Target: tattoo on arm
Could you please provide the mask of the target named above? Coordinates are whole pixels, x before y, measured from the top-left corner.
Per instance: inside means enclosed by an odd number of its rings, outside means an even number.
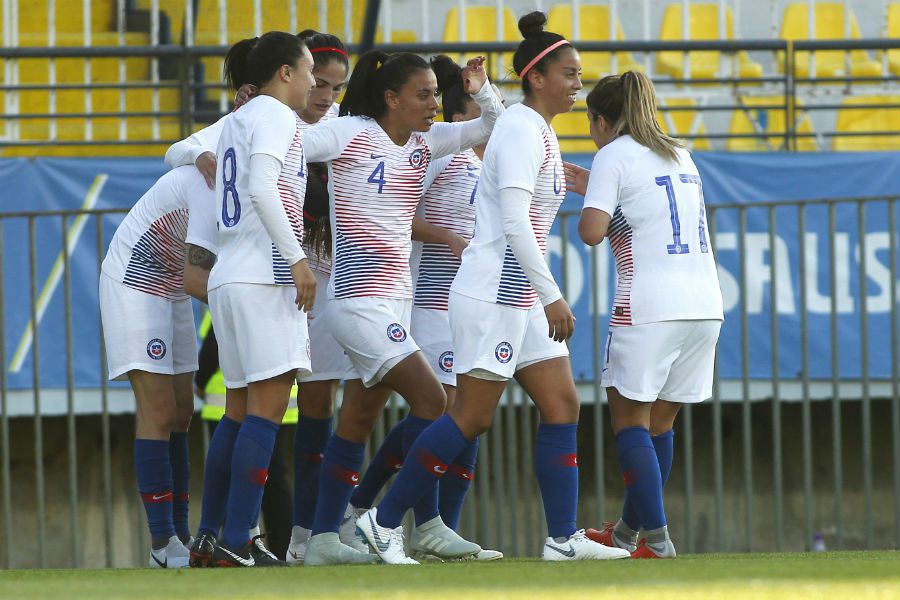
[[[191,265],[198,266],[207,271],[211,270],[216,261],[216,255],[201,247],[189,243],[188,256],[189,262]]]

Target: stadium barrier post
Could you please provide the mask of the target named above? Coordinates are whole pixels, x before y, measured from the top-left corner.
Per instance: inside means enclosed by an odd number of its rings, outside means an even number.
[[[866,226],[865,203],[860,199],[857,203],[857,230],[859,255],[860,337],[860,360],[862,393],[861,397],[862,425],[862,443],[864,506],[864,526],[865,548],[872,549],[874,527],[873,500],[871,400],[869,382],[868,290],[866,242]]]
[[[46,532],[46,507],[43,450],[43,430],[40,383],[39,320],[37,305],[37,273],[36,231],[35,214],[27,218],[28,230],[29,273],[29,296],[32,342],[32,380],[34,448],[35,485],[36,493],[38,565],[42,568],[46,567],[46,550],[45,546]]]
[[[79,525],[77,443],[74,390],[72,311],[71,280],[71,259],[68,238],[69,227],[67,215],[61,215],[61,241],[62,245],[65,324],[66,406],[68,477],[69,490],[70,538],[73,566],[77,568],[81,566],[81,550]]]
[[[4,251],[4,230],[5,220],[0,220],[0,456],[2,480],[3,525],[6,532],[12,532],[11,470],[10,465],[9,420],[6,374],[7,370],[6,353],[6,316],[5,307],[4,266],[2,257],[7,255]],[[13,569],[11,534],[3,535],[4,564],[6,569]]]
[[[747,306],[747,290],[749,286],[747,265],[748,261],[746,246],[747,224],[747,208],[743,206],[738,208],[739,225],[738,232],[738,253],[740,257],[740,319],[741,341],[741,382],[743,469],[744,499],[746,511],[745,515],[745,538],[744,551],[753,552],[753,468],[752,407],[749,386],[750,371],[749,366],[749,322]]]
[[[841,399],[840,395],[839,330],[837,303],[837,257],[836,246],[837,222],[836,215],[837,203],[832,203],[828,205],[829,273],[831,356],[831,379],[832,453],[834,496],[834,515],[836,534],[835,546],[839,550],[844,549],[843,496],[842,420]]]
[[[778,304],[778,271],[779,255],[776,231],[776,206],[769,206],[768,211],[769,279],[770,301],[771,376],[772,394],[771,406],[772,414],[772,428],[774,519],[775,545],[778,552],[784,549],[783,476],[782,417],[781,411],[779,351]],[[801,233],[801,247],[803,242]]]
[[[102,467],[104,508],[104,533],[105,561],[107,569],[113,567],[113,542],[112,475],[109,407],[106,352],[102,324],[98,306],[100,365],[101,406]],[[98,281],[101,274],[101,267],[105,251],[103,224],[103,213],[96,213],[96,258]]]
[[[806,238],[806,206],[802,203],[798,203],[798,215],[799,265],[798,269],[800,298],[801,374],[802,399],[801,404],[801,432],[803,475],[804,523],[804,536],[805,548],[810,551],[813,547],[813,474],[812,427],[810,398],[808,304],[808,292]]]

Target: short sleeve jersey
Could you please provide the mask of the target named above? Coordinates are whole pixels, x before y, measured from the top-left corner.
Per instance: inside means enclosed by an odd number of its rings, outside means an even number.
[[[517,188],[529,192],[532,196],[529,213],[534,234],[542,253],[546,252],[548,235],[566,192],[562,161],[557,138],[553,130],[537,112],[521,103],[506,110],[499,118],[486,148],[483,165],[475,198],[476,222],[474,236],[463,254],[461,266],[450,290],[469,297],[528,310],[539,299],[506,241],[500,202],[500,189]]]
[[[396,145],[376,121],[367,117],[349,116],[334,119],[310,129],[305,133],[307,157],[310,162],[329,161],[329,191],[332,199],[331,221],[334,244],[333,269],[329,286],[329,298],[374,297],[397,299],[413,299],[410,265],[412,221],[423,192],[426,171],[432,158],[460,152],[459,124],[435,123],[427,133],[414,132],[403,146]]]
[[[161,177],[133,206],[116,231],[102,265],[102,272],[127,286],[145,293],[174,301],[188,298],[183,288],[183,274],[189,213],[203,210],[203,206],[211,203],[213,192],[207,187],[203,177],[193,165],[173,169]]]
[[[430,223],[444,228],[470,240],[474,232],[475,222],[475,198],[482,162],[472,149],[453,156],[434,161],[428,169],[433,171],[426,179],[427,188],[423,196],[419,212],[421,217]],[[448,310],[448,298],[450,287],[461,263],[445,244],[424,243],[415,245],[411,262],[416,270],[414,305],[420,308],[440,310]]]
[[[584,207],[598,209],[612,216],[607,235],[617,268],[617,284],[610,324],[618,326],[673,320],[706,319],[723,319],[723,306],[715,262],[709,239],[701,179],[688,151],[678,149],[678,161],[665,158],[636,142],[631,136],[625,135],[618,138],[600,150],[593,161]]]
[[[223,126],[217,149],[216,195],[219,254],[208,284],[210,290],[228,283],[241,283],[293,285],[289,266],[280,254],[249,199],[250,157],[255,154],[268,154],[281,162],[282,167],[277,186],[281,202],[298,242],[303,243],[303,209],[307,172],[298,117],[288,106],[269,96],[262,95],[254,98],[229,117]]]

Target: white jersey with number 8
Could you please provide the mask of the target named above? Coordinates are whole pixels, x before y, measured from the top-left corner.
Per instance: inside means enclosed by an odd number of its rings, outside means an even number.
[[[218,142],[216,182],[217,219],[219,234],[219,256],[210,276],[209,289],[214,289],[228,283],[293,285],[290,268],[277,249],[250,201],[249,187],[250,173],[250,157],[254,154],[268,154],[281,162],[282,168],[277,185],[282,204],[298,242],[303,243],[303,208],[307,176],[298,116],[285,104],[269,96],[262,95],[254,98],[226,120]]]
[[[595,155],[583,207],[598,209],[612,216],[607,235],[617,266],[618,281],[610,322],[612,326],[633,325],[672,320],[723,319],[723,304],[709,235],[701,179],[688,151],[678,149],[679,162],[664,158],[638,143],[630,135],[623,135],[604,147]]]

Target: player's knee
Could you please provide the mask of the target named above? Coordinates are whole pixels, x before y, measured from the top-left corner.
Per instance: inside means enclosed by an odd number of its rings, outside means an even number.
[[[542,423],[555,424],[563,424],[576,423],[579,417],[580,405],[579,399],[576,392],[560,392],[551,399],[541,403],[539,410]]]
[[[298,407],[301,415],[308,418],[321,420],[330,419],[333,415],[333,404],[330,397],[325,397],[314,395],[303,396],[302,392],[298,399]]]

